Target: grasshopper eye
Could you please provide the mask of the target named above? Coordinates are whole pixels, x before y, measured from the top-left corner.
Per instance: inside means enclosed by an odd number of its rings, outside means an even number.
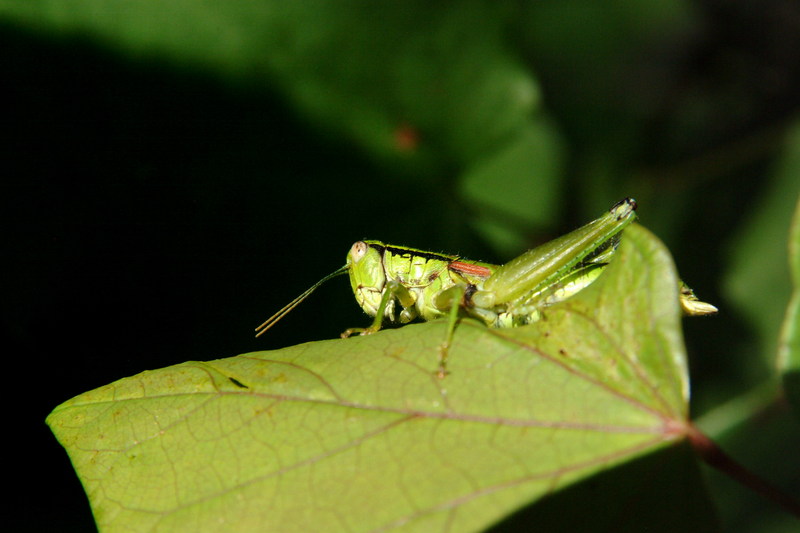
[[[364,241],[358,241],[353,244],[350,251],[350,255],[353,263],[358,263],[366,254],[369,246]]]

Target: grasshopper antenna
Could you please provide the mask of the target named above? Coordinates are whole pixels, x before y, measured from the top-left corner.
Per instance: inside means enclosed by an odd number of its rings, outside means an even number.
[[[323,278],[301,294],[255,329],[256,333],[256,337],[259,337],[304,300],[316,289],[327,281],[340,275],[347,273],[349,269],[349,265],[345,265]]]

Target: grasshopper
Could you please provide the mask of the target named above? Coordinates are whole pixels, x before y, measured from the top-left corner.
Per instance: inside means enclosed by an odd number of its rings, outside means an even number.
[[[367,314],[374,317],[372,324],[364,328],[349,328],[341,334],[343,338],[356,333],[363,335],[378,332],[385,323],[406,324],[416,319],[429,320],[448,317],[447,336],[441,348],[438,376],[444,377],[447,354],[459,316],[469,316],[484,322],[488,327],[502,328],[522,326],[538,320],[544,308],[566,299],[588,286],[599,277],[615,252],[623,229],[635,219],[636,201],[626,197],[596,220],[563,236],[528,251],[503,265],[498,265],[369,240],[359,241],[350,246],[345,265],[320,280],[255,329],[258,337],[304,300],[322,284],[339,275],[349,274],[352,289],[359,305]],[[690,288],[681,281],[678,291],[684,313],[690,315],[708,315],[718,311],[715,307],[698,299]]]

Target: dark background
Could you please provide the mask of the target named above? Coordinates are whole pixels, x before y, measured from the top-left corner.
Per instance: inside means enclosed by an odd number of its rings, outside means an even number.
[[[48,413],[60,403],[80,393],[139,372],[195,359],[206,360],[337,336],[340,330],[365,323],[344,278],[332,281],[264,337],[254,340],[251,329],[318,279],[340,266],[352,241],[370,238],[497,261],[508,259],[466,223],[476,210],[460,200],[458,182],[463,164],[449,156],[430,164],[427,131],[399,122],[395,155],[377,154],[299,106],[283,83],[261,72],[230,76],[216,68],[153,51],[140,55],[82,28],[58,29],[0,13],[0,66],[4,78],[2,216],[5,221],[3,330],[7,333],[10,463],[12,530],[88,531],[94,527],[87,501],[66,455],[43,422]],[[558,124],[566,148],[558,215],[546,225],[525,229],[531,242],[559,234],[600,213],[580,197],[637,195],[643,222],[668,242],[684,275],[704,298],[730,310],[718,318],[687,323],[690,353],[705,355],[691,360],[698,415],[770,378],[769,355],[762,355],[758,327],[732,303],[721,282],[734,236],[753,219],[755,207],[768,203],[800,99],[800,8],[793,2],[693,2],[693,27],[658,39],[645,60],[627,61],[606,79],[580,78],[581,64],[564,69],[569,52],[509,21],[506,40],[538,77],[549,119]],[[722,515],[754,528],[773,511],[756,499]],[[766,445],[759,466],[769,474],[791,476],[798,466],[783,464],[776,449]],[[591,95],[605,84],[614,87],[613,105]],[[795,426],[767,441],[797,442]],[[765,411],[766,423],[786,414],[774,405]],[[616,117],[621,124],[608,136],[608,121]],[[752,449],[746,438],[738,446]]]

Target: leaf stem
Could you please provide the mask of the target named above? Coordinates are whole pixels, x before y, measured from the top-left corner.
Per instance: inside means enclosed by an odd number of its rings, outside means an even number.
[[[800,518],[800,501],[785,492],[747,469],[728,455],[711,439],[703,433],[694,425],[689,425],[687,436],[693,448],[708,465],[724,473],[754,491],[777,504],[796,517]]]

